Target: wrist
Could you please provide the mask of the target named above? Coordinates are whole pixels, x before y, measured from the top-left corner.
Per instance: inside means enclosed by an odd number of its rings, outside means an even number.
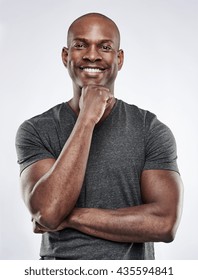
[[[84,208],[74,208],[70,215],[67,217],[67,221],[68,227],[75,229],[79,229],[80,224],[81,226],[81,220],[82,222],[83,216]]]
[[[89,114],[83,113],[85,112],[80,111],[78,118],[78,123],[79,121],[80,125],[86,127],[84,128],[94,129],[95,126],[97,122],[93,116],[92,118]]]

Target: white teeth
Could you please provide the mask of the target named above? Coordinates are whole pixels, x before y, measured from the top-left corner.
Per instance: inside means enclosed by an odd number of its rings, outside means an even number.
[[[83,71],[88,72],[102,72],[102,70],[98,68],[83,68]]]

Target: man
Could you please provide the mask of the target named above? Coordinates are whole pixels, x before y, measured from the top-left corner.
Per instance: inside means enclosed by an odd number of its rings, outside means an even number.
[[[182,184],[176,161],[177,156],[174,138],[170,130],[151,113],[116,99],[114,95],[114,83],[118,72],[122,67],[124,57],[123,52],[120,48],[120,35],[116,24],[110,19],[103,15],[95,13],[91,13],[82,16],[73,22],[68,31],[67,46],[62,49],[62,60],[68,71],[73,83],[73,98],[68,102],[56,106],[46,112],[23,123],[17,133],[16,144],[21,173],[21,183],[23,198],[31,214],[35,232],[42,233],[41,259],[154,259],[153,242],[171,242],[174,238],[178,225],[181,213],[182,195]]]

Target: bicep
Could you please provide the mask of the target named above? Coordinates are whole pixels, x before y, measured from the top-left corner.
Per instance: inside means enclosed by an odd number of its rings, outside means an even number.
[[[141,176],[141,189],[142,199],[143,203],[148,204],[146,203],[151,203],[155,206],[153,208],[156,213],[155,214],[160,216],[174,218],[172,219],[177,219],[180,215],[182,207],[182,203],[183,185],[180,176],[177,172],[168,170],[144,170]]]
[[[41,160],[40,160],[30,165],[22,171],[20,178],[20,183],[22,194],[23,199],[26,205],[28,206],[28,204],[29,198],[34,187],[39,180],[48,173],[49,170],[51,169],[55,162],[55,159],[49,158]]]

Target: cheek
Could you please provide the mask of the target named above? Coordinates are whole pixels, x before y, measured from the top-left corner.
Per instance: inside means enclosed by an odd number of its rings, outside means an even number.
[[[76,62],[75,64],[75,59],[72,58],[74,57],[70,57],[69,59],[68,57],[68,65],[67,65],[69,73],[74,73],[75,71],[76,66],[75,68],[75,66]]]
[[[113,61],[112,59],[111,66],[111,70],[112,76],[114,74],[115,76],[118,71],[118,62],[115,58]]]
[[[70,53],[68,57],[68,67],[70,70],[70,72],[74,72],[79,69],[79,65],[81,60],[81,56],[77,55],[73,54],[75,53]]]
[[[67,68],[69,74],[72,79],[76,78],[75,77],[75,69],[72,61],[68,61]]]

